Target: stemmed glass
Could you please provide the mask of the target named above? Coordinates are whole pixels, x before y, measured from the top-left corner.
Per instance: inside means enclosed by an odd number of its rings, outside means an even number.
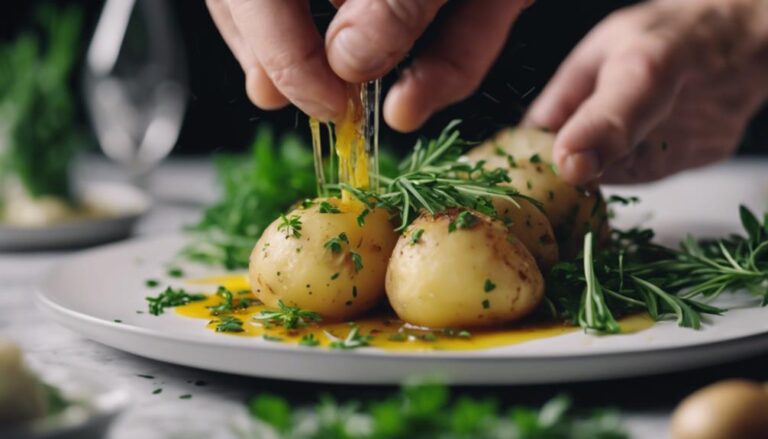
[[[147,174],[172,150],[178,138],[187,102],[186,67],[183,46],[167,0],[106,0],[87,53],[84,81],[85,100],[97,138],[104,153],[127,171],[135,185],[145,186]]]

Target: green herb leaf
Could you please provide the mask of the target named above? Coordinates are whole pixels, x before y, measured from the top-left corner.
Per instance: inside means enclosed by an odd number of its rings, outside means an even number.
[[[475,226],[479,221],[477,217],[468,211],[462,211],[456,216],[454,220],[450,222],[448,227],[449,233],[457,230],[458,229],[469,229]]]
[[[293,215],[289,217],[281,213],[280,218],[280,222],[277,227],[278,231],[284,232],[287,238],[300,238],[301,236],[302,223],[300,217],[297,215]]]
[[[278,302],[279,309],[274,311],[263,311],[258,315],[252,318],[255,320],[265,321],[273,325],[281,326],[287,329],[295,329],[306,326],[310,323],[314,323],[322,321],[320,315],[314,312],[303,310],[294,306],[288,306],[281,299]]]
[[[484,285],[484,292],[488,293],[492,291],[496,288],[496,284],[493,283],[490,279],[486,279]]]
[[[168,308],[182,306],[195,301],[203,300],[207,297],[203,294],[191,294],[180,288],[176,289],[168,287],[156,297],[149,296],[145,298],[148,304],[150,314],[157,316],[163,313],[165,308]]]
[[[363,263],[362,258],[358,253],[351,251],[350,254],[352,260],[354,265],[355,271],[357,272],[361,271],[363,267]]]

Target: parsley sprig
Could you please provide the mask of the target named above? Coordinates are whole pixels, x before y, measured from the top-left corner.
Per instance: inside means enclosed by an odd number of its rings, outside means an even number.
[[[349,350],[369,346],[370,341],[374,338],[370,335],[364,335],[360,333],[359,327],[355,325],[350,330],[345,338],[339,338],[326,331],[324,333],[332,342],[328,345],[332,349]]]
[[[294,306],[289,306],[279,299],[278,304],[279,310],[274,310],[262,311],[259,315],[252,317],[256,320],[264,321],[270,324],[283,327],[286,329],[297,329],[302,327],[306,327],[309,323],[314,323],[322,321],[321,316],[317,313],[301,309]]]
[[[169,308],[181,306],[196,301],[200,301],[206,299],[205,294],[199,294],[189,293],[182,288],[167,287],[166,289],[157,296],[148,296],[145,298],[148,304],[150,314],[157,316],[164,313],[165,308]]]

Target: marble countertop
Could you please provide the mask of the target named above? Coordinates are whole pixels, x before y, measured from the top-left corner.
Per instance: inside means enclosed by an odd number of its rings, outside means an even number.
[[[132,393],[133,404],[115,424],[108,437],[112,439],[237,438],[232,428],[238,416],[244,416],[246,399],[260,392],[281,394],[297,402],[314,402],[318,394],[329,393],[341,398],[392,392],[392,388],[381,388],[293,383],[220,374],[143,359],[90,341],[44,318],[33,302],[34,286],[53,265],[69,256],[71,252],[0,253],[0,334],[18,343],[24,350],[29,361],[38,367],[61,366],[103,376]],[[453,390],[458,393],[496,396],[510,403],[537,404],[563,391],[571,393],[580,407],[611,405],[621,410],[634,438],[665,438],[669,412],[679,399],[694,389],[719,379],[736,376],[767,380],[766,353],[755,353],[758,357],[715,367],[660,376],[602,382],[546,386],[464,387]],[[674,177],[663,182],[638,188],[609,188],[608,192],[639,195],[644,203],[633,208],[632,219],[645,218],[651,226],[658,215],[673,220],[689,209],[706,213],[700,221],[712,225],[712,231],[735,226],[738,222],[737,206],[742,202],[757,210],[768,210],[768,160],[739,159],[735,161]],[[177,160],[162,165],[148,182],[148,190],[155,198],[157,204],[137,228],[136,235],[154,235],[177,231],[182,225],[194,222],[203,206],[215,198],[212,169],[206,160]],[[84,170],[88,179],[120,179],[111,166],[100,160],[89,160]],[[679,229],[659,231],[663,240],[681,236],[690,225],[680,220]],[[189,399],[178,398],[188,394],[193,396]]]

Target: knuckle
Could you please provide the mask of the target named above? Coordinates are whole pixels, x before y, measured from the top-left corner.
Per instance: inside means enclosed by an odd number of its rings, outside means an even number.
[[[666,62],[658,52],[647,45],[634,45],[618,53],[616,57],[618,62],[622,67],[626,74],[633,83],[642,86],[649,86],[665,79],[668,75],[668,67]]]
[[[303,50],[289,51],[260,56],[259,60],[263,68],[276,87],[281,90],[299,85],[297,82],[301,80],[301,72],[319,56],[322,49],[317,44]]]
[[[413,31],[421,30],[431,19],[434,13],[438,7],[445,3],[445,0],[387,0],[384,2],[376,2],[373,4],[382,4],[386,5],[387,11],[397,23],[406,29]]]

